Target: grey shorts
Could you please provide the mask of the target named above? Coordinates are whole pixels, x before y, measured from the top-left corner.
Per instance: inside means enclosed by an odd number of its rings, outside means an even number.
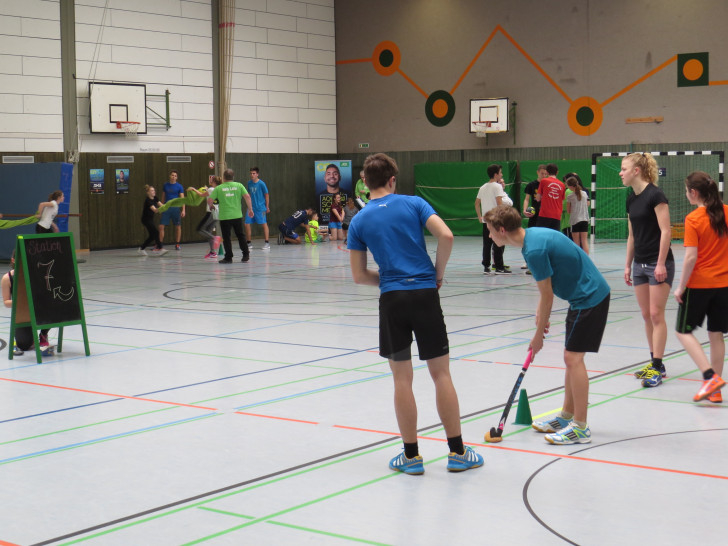
[[[633,285],[636,286],[648,283],[652,286],[662,284],[654,278],[656,263],[646,264],[634,262],[632,266],[632,277]],[[667,272],[667,276],[664,282],[670,286],[672,286],[675,274],[675,264],[674,260],[668,260],[665,265]]]

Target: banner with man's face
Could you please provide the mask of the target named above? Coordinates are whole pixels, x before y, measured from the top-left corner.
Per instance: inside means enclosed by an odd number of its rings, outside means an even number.
[[[315,162],[315,180],[316,202],[321,224],[328,224],[330,217],[331,204],[333,200],[333,196],[338,193],[341,195],[341,204],[345,204],[348,197],[353,195],[352,166],[352,160],[320,160]]]

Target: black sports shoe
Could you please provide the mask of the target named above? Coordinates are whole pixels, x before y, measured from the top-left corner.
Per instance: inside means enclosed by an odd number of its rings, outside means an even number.
[[[232,263],[232,259],[225,258],[223,259],[218,261],[219,264],[228,264]]]
[[[508,269],[502,268],[504,269],[495,269],[495,274],[497,275],[512,274],[512,272]]]
[[[249,261],[250,257],[249,255],[244,255],[240,261],[244,263]]]

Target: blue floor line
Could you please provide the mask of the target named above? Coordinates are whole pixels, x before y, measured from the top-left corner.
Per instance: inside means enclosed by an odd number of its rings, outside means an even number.
[[[218,413],[214,412],[198,416],[169,422],[161,424],[116,434],[97,438],[44,450],[25,454],[0,460],[0,464],[3,464],[40,455],[48,454],[82,446],[96,443],[107,440],[128,436],[132,434],[149,431],[172,425],[197,420]]]

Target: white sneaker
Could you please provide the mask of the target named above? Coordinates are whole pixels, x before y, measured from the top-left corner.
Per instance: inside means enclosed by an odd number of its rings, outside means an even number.
[[[270,246],[269,242],[267,242],[262,246],[262,250],[265,251],[270,251]]]
[[[159,256],[162,256],[169,252],[169,250],[165,248],[162,248],[162,249],[157,252],[159,252]]]
[[[143,249],[139,248],[141,249],[138,249],[138,254],[142,256],[148,256],[147,252]]]

